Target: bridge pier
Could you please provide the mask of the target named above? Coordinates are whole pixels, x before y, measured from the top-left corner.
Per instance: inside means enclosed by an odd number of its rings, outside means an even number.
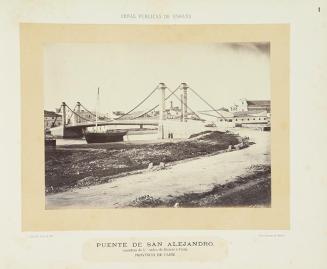
[[[61,126],[54,127],[50,129],[52,135],[56,138],[82,138],[84,134],[83,133],[83,128],[68,128],[61,125]]]

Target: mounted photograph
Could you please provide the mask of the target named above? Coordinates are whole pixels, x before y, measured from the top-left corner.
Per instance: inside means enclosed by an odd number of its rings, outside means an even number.
[[[116,43],[50,43],[43,46],[43,77],[45,173],[45,209],[126,208],[174,208],[271,207],[271,117],[271,63],[269,42],[210,43],[162,42],[142,43],[136,42]]]

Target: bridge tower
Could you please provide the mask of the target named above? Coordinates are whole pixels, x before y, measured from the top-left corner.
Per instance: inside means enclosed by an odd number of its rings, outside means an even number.
[[[75,122],[78,123],[82,122],[80,121],[80,117],[78,115],[80,115],[81,109],[81,103],[79,102],[77,102],[77,114],[76,116],[75,114],[76,120]]]
[[[61,106],[62,120],[62,124],[63,125],[52,128],[51,129],[51,134],[58,138],[79,138],[83,136],[83,133],[82,128],[72,128],[71,124],[68,124],[67,109],[71,110],[68,105],[64,102],[63,101]]]
[[[64,102],[62,102],[62,123],[64,129],[66,125],[66,103]]]
[[[183,122],[187,122],[187,115],[188,111],[187,100],[187,91],[188,87],[187,83],[181,83],[181,88],[183,92],[183,95],[181,99],[182,105],[181,103],[182,108],[182,112]]]
[[[165,119],[165,93],[166,87],[165,83],[159,83],[158,89],[159,95],[159,120],[158,133],[159,139],[164,139],[164,123],[163,123]]]

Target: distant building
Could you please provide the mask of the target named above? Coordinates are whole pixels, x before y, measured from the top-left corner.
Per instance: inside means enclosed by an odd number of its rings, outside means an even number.
[[[270,100],[254,100],[240,99],[231,106],[230,105],[229,111],[232,112],[236,112],[255,111],[265,111],[268,113],[270,113],[271,108],[271,104]]]
[[[44,128],[50,128],[62,125],[62,115],[59,114],[53,111],[50,111],[44,110]]]
[[[228,111],[224,108],[213,110],[199,111],[200,116],[210,122],[220,125],[220,124],[225,125],[227,121],[227,123],[233,124],[233,126],[244,126],[250,124],[266,124],[270,122],[270,113],[268,113],[267,109],[255,110],[250,107],[250,110],[244,111]]]
[[[179,106],[175,106],[173,105],[173,101],[170,102],[170,107],[165,110],[166,114],[166,118],[169,119],[177,119],[181,118],[182,112],[180,107]]]
[[[270,115],[267,111],[263,110],[251,110],[247,111],[234,112],[234,117],[233,121],[235,124],[235,126],[244,126],[248,124],[266,124],[270,122]]]

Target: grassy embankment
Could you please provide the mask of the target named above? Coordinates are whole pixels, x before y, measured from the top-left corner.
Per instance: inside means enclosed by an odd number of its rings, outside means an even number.
[[[59,146],[54,149],[47,149],[45,153],[45,179],[46,193],[51,193],[64,191],[74,187],[81,187],[110,182],[113,178],[127,174],[131,172],[147,168],[150,163],[157,165],[161,162],[168,163],[191,158],[215,153],[221,150],[225,150],[231,145],[235,145],[239,143],[239,137],[232,134],[215,131],[216,132],[205,132],[191,137],[191,139],[175,142],[143,144],[114,143],[79,145]]]

